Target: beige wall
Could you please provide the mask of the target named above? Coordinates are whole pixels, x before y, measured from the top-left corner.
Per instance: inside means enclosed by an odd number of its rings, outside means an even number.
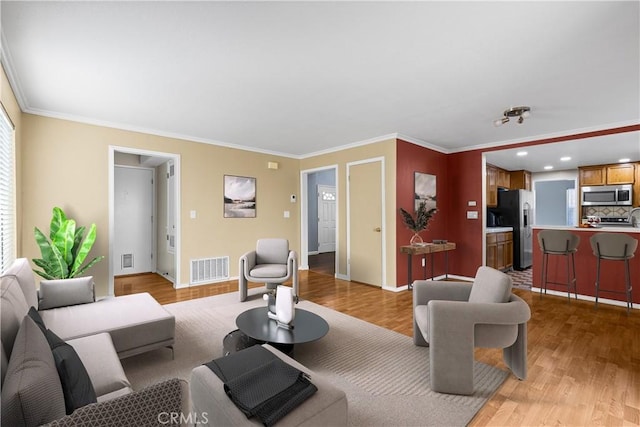
[[[347,163],[371,158],[384,157],[385,161],[384,177],[385,181],[385,211],[386,221],[384,228],[386,243],[386,286],[396,287],[396,238],[395,234],[396,208],[395,196],[396,192],[396,139],[390,139],[384,141],[327,154],[311,157],[300,161],[300,170],[308,170],[333,165],[338,165],[337,171],[338,209],[338,242],[339,257],[337,274],[346,275],[347,271],[347,259],[346,246],[347,242],[346,227],[347,220],[346,213],[346,167]]]
[[[103,127],[27,114],[23,114],[23,139],[22,162],[24,166],[23,181],[22,249],[18,254],[32,259],[40,254],[33,238],[33,226],[48,229],[52,207],[60,206],[81,225],[97,224],[98,238],[90,256],[109,254],[109,216],[108,177],[110,145],[179,155],[181,163],[181,201],[180,205],[181,225],[181,270],[180,285],[188,284],[190,259],[228,255],[230,259],[230,274],[237,277],[237,260],[244,252],[253,248],[257,238],[278,236],[289,239],[292,249],[299,250],[299,210],[293,210],[288,196],[299,192],[299,160],[293,159]],[[225,174],[257,177],[257,219],[223,219],[223,178]],[[96,277],[96,293],[104,296],[108,291],[108,261],[103,261],[89,270]],[[277,161],[280,167],[276,170],[267,169],[267,161]],[[189,219],[190,210],[197,210],[197,219]],[[283,210],[291,210],[291,218],[283,218]]]
[[[21,161],[22,155],[22,114],[20,108],[5,72],[4,68],[0,66],[1,73],[0,86],[0,102],[15,127],[15,152],[16,162],[15,166],[16,198],[16,256],[20,257],[22,252],[21,240],[22,238],[22,201],[21,194],[23,169]]]

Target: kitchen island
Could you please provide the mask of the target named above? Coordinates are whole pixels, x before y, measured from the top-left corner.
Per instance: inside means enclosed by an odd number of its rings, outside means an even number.
[[[564,230],[570,231],[580,237],[580,242],[575,256],[576,270],[576,288],[579,296],[585,296],[589,299],[595,299],[596,264],[597,260],[591,248],[590,239],[592,235],[603,232],[626,233],[640,241],[640,228],[625,226],[610,226],[595,228],[584,228],[564,226],[533,226],[533,244],[532,286],[539,289],[541,285],[543,255],[539,245],[537,236],[539,231],[547,229]],[[626,297],[624,293],[624,263],[620,261],[601,260],[601,266],[599,303],[612,303],[626,306]],[[635,309],[640,309],[640,249],[637,249],[635,257],[630,260],[630,271],[632,287],[632,301]],[[549,256],[548,277],[549,282],[566,282],[567,278],[565,256]],[[566,296],[567,292],[566,286],[548,283],[547,289],[556,291]],[[614,290],[621,293],[606,292],[602,289]]]

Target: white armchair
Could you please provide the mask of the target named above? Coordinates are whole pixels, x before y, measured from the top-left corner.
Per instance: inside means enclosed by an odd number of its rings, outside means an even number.
[[[298,267],[297,254],[294,250],[289,250],[289,243],[287,239],[273,238],[268,239],[259,239],[256,245],[256,249],[246,253],[240,257],[239,264],[239,286],[240,302],[246,301],[248,288],[248,282],[265,283],[267,289],[276,289],[277,285],[292,279],[293,294],[298,297]]]

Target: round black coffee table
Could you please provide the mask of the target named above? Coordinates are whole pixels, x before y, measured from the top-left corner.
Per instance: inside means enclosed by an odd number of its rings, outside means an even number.
[[[323,318],[311,312],[301,309],[296,308],[293,323],[293,328],[289,329],[278,327],[276,321],[268,318],[267,311],[267,306],[250,309],[240,314],[236,319],[236,324],[239,330],[248,336],[259,341],[271,344],[287,353],[292,354],[293,350],[293,345],[314,341],[323,337],[329,332],[329,325]]]

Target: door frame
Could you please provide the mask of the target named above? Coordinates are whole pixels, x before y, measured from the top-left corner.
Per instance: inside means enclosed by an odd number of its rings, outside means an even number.
[[[175,273],[176,277],[173,286],[175,289],[187,287],[190,285],[180,283],[181,271],[180,267],[181,265],[181,225],[180,202],[181,198],[180,169],[180,154],[162,152],[111,145],[109,145],[108,164],[108,199],[109,221],[108,240],[109,238],[108,277],[108,295],[113,296],[114,292],[113,244],[114,238],[114,203],[115,191],[114,187],[115,173],[115,153],[118,152],[143,156],[158,157],[167,160],[173,160],[175,169],[175,199],[176,241],[174,258],[175,266]]]
[[[383,289],[387,287],[386,276],[387,272],[386,241],[386,213],[385,170],[385,158],[381,156],[357,161],[349,162],[346,165],[347,186],[346,187],[346,218],[347,274],[347,280],[351,280],[351,266],[350,262],[351,246],[351,232],[350,181],[349,177],[351,167],[368,163],[380,162],[381,186],[380,190],[381,204],[381,261],[381,288]]]
[[[334,269],[336,278],[344,279],[346,277],[340,277],[338,268],[340,251],[338,239],[339,233],[339,184],[338,165],[335,164],[327,166],[303,170],[300,171],[300,240],[299,267],[300,270],[309,270],[308,258],[309,254],[308,245],[308,235],[309,231],[308,210],[309,201],[308,182],[308,175],[314,173],[329,170],[333,170],[335,175],[336,199],[336,226],[335,230],[336,236],[335,264]]]
[[[155,273],[157,270],[157,215],[156,184],[156,180],[157,178],[155,168],[140,166],[118,165],[114,165],[114,184],[115,182],[115,169],[117,168],[132,169],[150,171],[152,176],[151,193],[152,228],[151,233],[151,253],[152,257],[150,265],[151,271]],[[114,245],[110,244],[110,253]],[[115,224],[115,211],[114,213],[114,226]],[[115,196],[113,200],[115,208]],[[115,184],[114,186],[114,197],[115,195]],[[115,227],[114,229],[114,238],[115,240]],[[111,253],[110,258],[114,255]],[[111,242],[116,241],[111,239]]]

